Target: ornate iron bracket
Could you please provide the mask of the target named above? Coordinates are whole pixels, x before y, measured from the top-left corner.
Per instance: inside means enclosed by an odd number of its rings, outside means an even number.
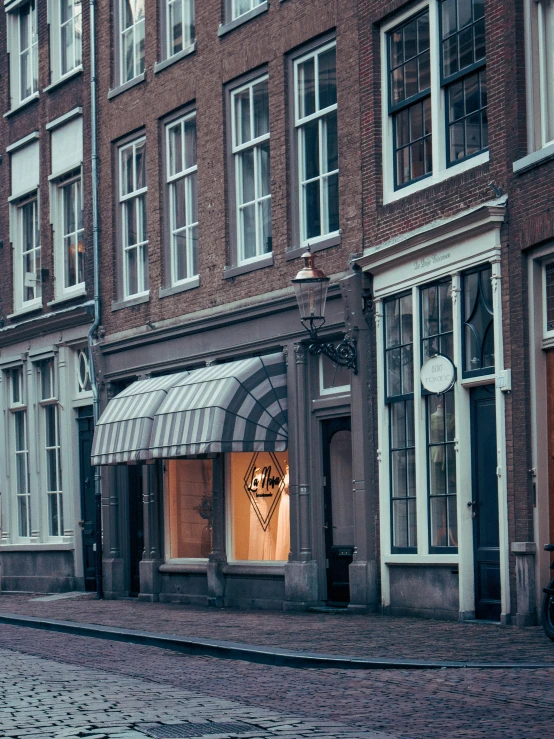
[[[316,356],[325,355],[332,361],[334,365],[345,367],[352,370],[354,374],[357,374],[357,343],[356,339],[350,339],[348,332],[336,347],[332,343],[322,339],[318,339],[317,333],[325,321],[318,318],[319,325],[315,327],[313,319],[308,319],[309,325],[302,321],[303,326],[310,333],[310,344],[308,348],[310,353]]]

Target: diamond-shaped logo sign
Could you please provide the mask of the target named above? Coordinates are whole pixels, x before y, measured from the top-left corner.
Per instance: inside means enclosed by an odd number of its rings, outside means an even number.
[[[244,488],[264,532],[266,531],[281,498],[285,484],[284,478],[285,474],[276,456],[271,451],[266,457],[266,453],[262,453],[266,460],[265,464],[259,461],[260,453],[256,451],[251,459],[244,477]],[[262,506],[262,501],[266,503]]]

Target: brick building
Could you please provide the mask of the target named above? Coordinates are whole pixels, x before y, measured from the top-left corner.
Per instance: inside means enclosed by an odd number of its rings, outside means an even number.
[[[0,442],[1,537],[0,542],[0,589],[49,592],[94,586],[93,539],[89,513],[85,470],[90,468],[82,449],[82,440],[92,435],[92,402],[88,370],[87,333],[92,320],[91,214],[82,204],[90,201],[90,112],[88,78],[88,6],[75,2],[6,2],[0,15],[1,102],[0,135],[2,158],[0,169],[0,216],[2,248],[0,252],[0,391],[2,411]]]

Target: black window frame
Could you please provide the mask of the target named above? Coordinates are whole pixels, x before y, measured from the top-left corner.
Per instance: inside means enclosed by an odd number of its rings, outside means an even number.
[[[461,286],[461,309],[460,313],[461,327],[461,338],[462,350],[461,354],[462,362],[462,379],[467,379],[477,377],[495,375],[496,357],[493,365],[472,370],[466,370],[466,364],[467,352],[465,326],[466,328],[465,311],[466,279],[468,275],[484,272],[490,270],[492,279],[492,262],[487,262],[463,271],[460,276]],[[493,343],[494,341],[495,323],[494,304],[493,295],[494,291],[491,288],[491,298]],[[483,337],[484,339],[491,327],[491,321],[489,323]],[[481,281],[482,277],[480,275],[479,280],[479,292],[481,292]],[[481,354],[484,343],[482,341]]]

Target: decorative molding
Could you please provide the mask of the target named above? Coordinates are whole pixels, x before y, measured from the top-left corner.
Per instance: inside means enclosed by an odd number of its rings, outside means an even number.
[[[293,345],[296,357],[296,365],[306,364],[307,358],[307,349],[306,345],[297,343]]]

